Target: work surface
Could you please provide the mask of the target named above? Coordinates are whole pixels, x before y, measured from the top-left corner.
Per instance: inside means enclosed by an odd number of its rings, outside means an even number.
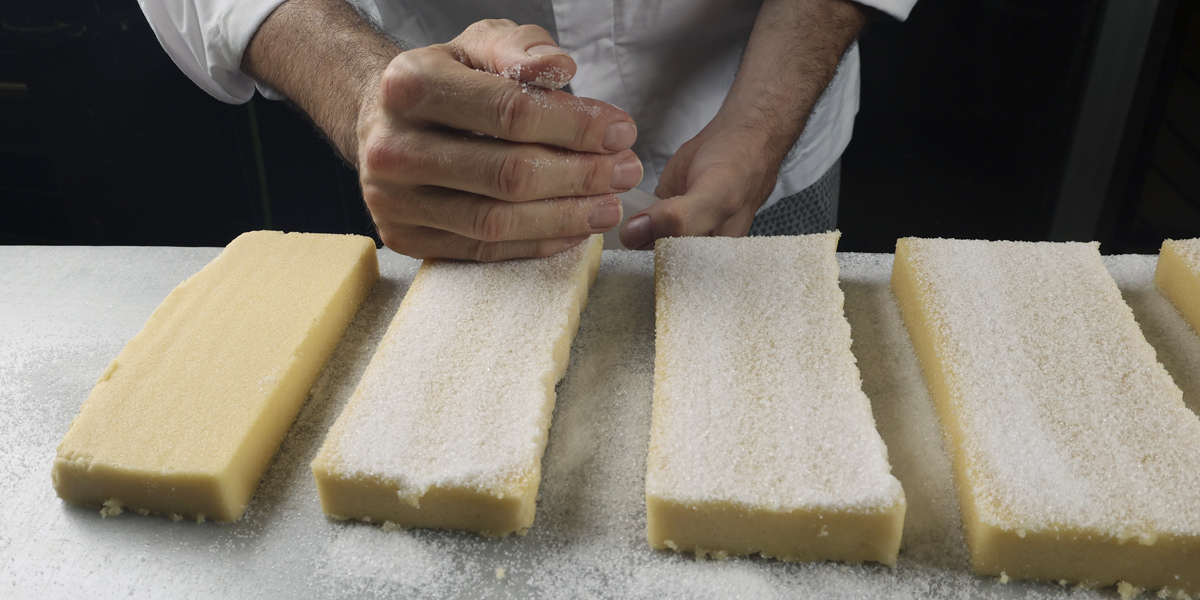
[[[707,561],[651,550],[645,540],[643,482],[650,423],[654,345],[653,254],[606,251],[559,392],[546,455],[536,523],[527,536],[493,541],[466,534],[425,531],[384,532],[379,526],[330,520],[321,513],[308,463],[349,397],[420,264],[385,250],[380,253],[382,276],[322,374],[242,520],[234,524],[180,522],[128,513],[112,518],[58,501],[49,477],[56,446],[100,373],[173,287],[214,258],[220,249],[155,248],[0,247],[0,566],[0,597],[294,597],[802,598],[1113,598],[1115,590],[1080,590],[1049,584],[998,581],[971,576],[954,496],[950,466],[916,359],[888,285],[892,255],[840,254],[841,282],[864,388],[909,504],[898,567],[782,563],[756,558]],[[1151,344],[1195,411],[1200,410],[1200,340],[1152,285],[1154,256],[1119,256],[1105,259]]]

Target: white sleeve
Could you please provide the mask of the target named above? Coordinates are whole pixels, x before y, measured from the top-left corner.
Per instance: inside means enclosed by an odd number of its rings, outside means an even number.
[[[260,25],[283,0],[138,0],[142,10],[161,44],[176,65],[194,82],[217,99],[230,103],[245,103],[254,95],[255,81],[240,70],[241,58],[252,37]]]
[[[906,19],[917,0],[854,0],[860,4],[874,8],[888,14],[897,19],[902,21]]]

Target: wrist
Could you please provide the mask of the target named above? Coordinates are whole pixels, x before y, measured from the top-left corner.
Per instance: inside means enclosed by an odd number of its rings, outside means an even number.
[[[797,141],[807,118],[807,113],[799,119],[784,121],[777,116],[772,116],[771,112],[751,103],[739,103],[728,97],[715,118],[704,129],[698,137],[705,139],[716,136],[723,137],[723,143],[731,145],[748,160],[756,164],[770,165],[777,168]]]
[[[355,169],[361,171],[363,160],[360,149],[364,148],[373,130],[381,117],[380,101],[379,100],[381,76],[381,71],[364,83],[358,93],[356,104],[357,109],[353,114],[357,115],[353,128],[346,137],[346,147],[340,149],[346,161],[352,165]]]
[[[275,89],[306,114],[345,160],[356,167],[359,163],[360,131],[365,116],[374,113],[381,74],[391,60],[402,50],[397,43],[383,34],[344,0],[288,0],[275,9],[260,26],[243,55],[242,68],[248,74]]]

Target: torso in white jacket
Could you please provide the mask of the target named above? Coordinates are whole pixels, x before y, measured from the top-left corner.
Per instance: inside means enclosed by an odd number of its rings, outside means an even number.
[[[441,0],[420,2],[409,0],[354,0],[363,10],[376,16],[388,31],[416,47],[450,40],[476,20],[505,17],[519,23],[540,25],[550,31],[579,66],[570,88],[577,95],[599,99],[625,109],[636,121],[640,135],[634,148],[646,169],[639,188],[652,192],[667,161],[681,145],[698,133],[716,114],[731,85],[762,0]],[[245,102],[253,96],[256,82],[239,70],[240,58],[258,26],[282,0],[138,0],[161,43],[178,66],[203,89],[225,102]],[[797,145],[781,168],[775,190],[763,208],[810,185],[830,168],[849,143],[858,106],[859,76],[858,47],[854,44],[843,59],[837,74],[817,105]],[[905,18],[916,0],[860,0],[899,18]]]

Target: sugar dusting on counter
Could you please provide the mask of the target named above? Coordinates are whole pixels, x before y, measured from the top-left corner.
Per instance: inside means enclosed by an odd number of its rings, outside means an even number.
[[[1115,590],[1086,590],[1013,581],[1007,585],[970,575],[941,436],[887,282],[891,256],[839,254],[846,308],[864,388],[909,504],[898,568],[820,564],[784,564],[755,558],[705,561],[650,550],[645,540],[643,485],[653,372],[653,274],[651,253],[607,252],[571,353],[571,365],[562,383],[546,452],[538,517],[528,536],[489,541],[473,535],[419,530],[386,531],[378,525],[333,521],[322,516],[308,463],[348,399],[415,273],[418,262],[382,251],[382,276],[313,391],[242,520],[232,525],[186,522],[127,514],[102,520],[95,511],[62,506],[47,479],[55,445],[100,372],[171,288],[216,255],[187,249],[53,249],[42,262],[0,247],[0,304],[0,444],[0,464],[12,468],[0,505],[8,517],[0,526],[0,588],[13,597],[67,596],[86,588],[93,597],[141,597],[572,598],[1115,598]],[[1200,357],[1200,342],[1149,283],[1154,257],[1120,257],[1113,273],[1136,265],[1139,272],[1120,282],[1139,320],[1163,333],[1146,335],[1159,349]],[[23,272],[32,280],[60,277],[47,294],[77,307],[80,319],[56,320],[42,297],[19,296],[9,283]],[[1188,389],[1200,391],[1200,370],[1185,362],[1166,366],[1181,384],[1191,407]],[[120,328],[109,327],[115,309],[148,296]],[[111,303],[96,296],[115,268],[121,272]],[[13,297],[29,309],[20,319],[39,324],[36,331],[21,329]]]

